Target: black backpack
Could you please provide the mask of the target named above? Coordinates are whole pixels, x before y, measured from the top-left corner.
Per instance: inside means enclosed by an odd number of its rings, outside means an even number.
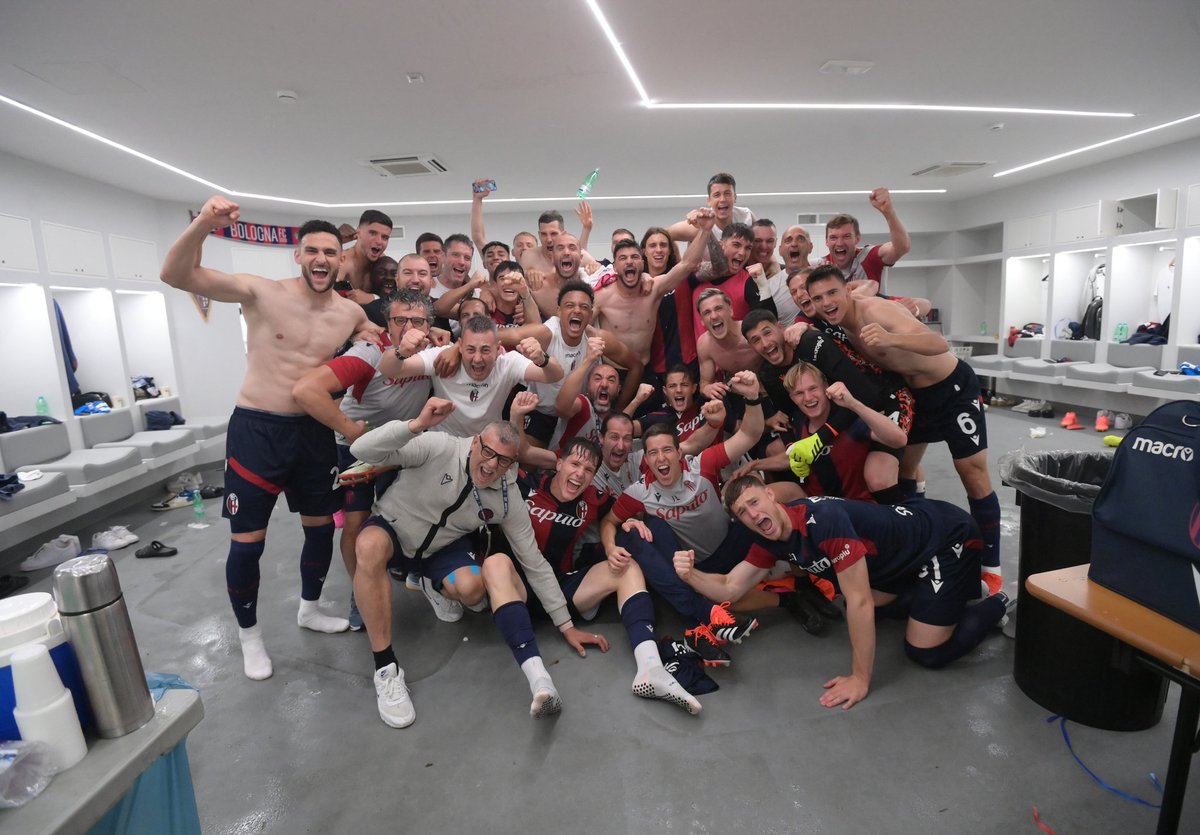
[[[1093,507],[1092,544],[1090,579],[1196,630],[1200,630],[1200,401],[1181,399],[1158,408],[1128,434],[1117,449],[1109,471]]]
[[[1082,322],[1083,336],[1085,339],[1100,340],[1103,298],[1096,295],[1086,307]]]

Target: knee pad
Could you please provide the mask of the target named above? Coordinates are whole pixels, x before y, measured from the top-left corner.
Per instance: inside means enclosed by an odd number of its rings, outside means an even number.
[[[938,669],[945,666],[964,654],[953,645],[953,641],[949,640],[935,647],[923,648],[915,647],[906,640],[904,646],[906,655],[913,661],[929,669]]]

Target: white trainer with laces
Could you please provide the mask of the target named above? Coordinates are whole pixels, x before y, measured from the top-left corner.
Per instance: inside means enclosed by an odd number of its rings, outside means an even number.
[[[137,539],[135,538],[131,541],[125,536],[119,532],[110,529],[94,534],[92,541],[92,547],[109,551],[118,550],[127,546]]]
[[[131,531],[126,526],[114,525],[109,530],[118,537],[123,544],[117,547],[125,547],[139,541],[139,537]]]
[[[21,571],[30,572],[58,565],[81,554],[81,545],[77,536],[63,534],[39,547],[35,553],[23,561],[19,566]]]
[[[380,717],[384,723],[393,728],[405,728],[415,721],[416,715],[405,680],[403,671],[393,662],[385,667],[376,671],[374,680],[377,697],[377,706]]]
[[[461,603],[449,599],[433,588],[433,581],[421,576],[420,581],[421,590],[433,609],[437,618],[442,621],[452,623],[461,620],[463,616],[463,607]]]

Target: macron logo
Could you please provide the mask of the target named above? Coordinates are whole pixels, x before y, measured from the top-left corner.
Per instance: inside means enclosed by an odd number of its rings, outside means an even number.
[[[1181,460],[1188,463],[1194,460],[1194,450],[1188,445],[1167,443],[1160,441],[1153,441],[1145,437],[1139,437],[1133,440],[1133,450],[1160,456],[1165,458]]]

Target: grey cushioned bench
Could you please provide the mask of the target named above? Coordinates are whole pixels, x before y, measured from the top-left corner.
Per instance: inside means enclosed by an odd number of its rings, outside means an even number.
[[[980,376],[1006,376],[1011,370],[1016,360],[1010,357],[998,355],[973,355],[965,360]]]
[[[1153,369],[1161,368],[1163,350],[1164,346],[1115,344],[1108,345],[1107,362],[1115,366],[1144,368],[1149,367]]]
[[[173,454],[190,452],[194,442],[191,432],[179,429],[134,432],[133,416],[128,409],[119,409],[109,413],[82,417],[80,423],[85,446],[92,449],[129,448],[136,450],[141,460],[149,462],[159,459],[179,457]]]
[[[1017,358],[1033,358],[1040,357],[1045,340],[1040,338],[1018,338],[1011,347],[1004,342],[1002,349],[1005,356]]]
[[[1142,388],[1161,390],[1166,394],[1181,396],[1200,394],[1200,377],[1169,373],[1158,377],[1153,371],[1135,371],[1133,385]]]
[[[1031,377],[1045,378],[1047,381],[1065,377],[1069,367],[1073,365],[1086,365],[1090,363],[1065,362],[1057,363],[1036,359],[1018,359],[1014,361],[1012,373]]]
[[[179,430],[190,432],[194,441],[212,440],[226,434],[229,420],[228,415],[215,417],[209,416],[194,417],[184,413],[178,396],[141,401],[136,404],[144,417],[147,411],[155,410],[169,412],[174,412],[184,418],[186,422],[173,428]]]
[[[66,476],[58,472],[44,472],[41,478],[29,482],[8,501],[0,501],[0,531],[7,530],[23,523],[41,514],[55,511],[75,501]]]
[[[57,424],[36,427],[0,435],[0,459],[9,470],[25,471],[37,469],[46,472],[62,473],[72,488],[84,488],[91,484],[98,484],[103,480],[122,475],[132,476],[145,472],[140,457],[134,448],[93,449],[72,451],[66,426]]]
[[[1153,371],[1154,367],[1142,367],[1128,368],[1115,366],[1108,363],[1069,363],[1066,372],[1067,381],[1077,381],[1089,384],[1116,385],[1128,385],[1133,382],[1135,373],[1141,371]]]

